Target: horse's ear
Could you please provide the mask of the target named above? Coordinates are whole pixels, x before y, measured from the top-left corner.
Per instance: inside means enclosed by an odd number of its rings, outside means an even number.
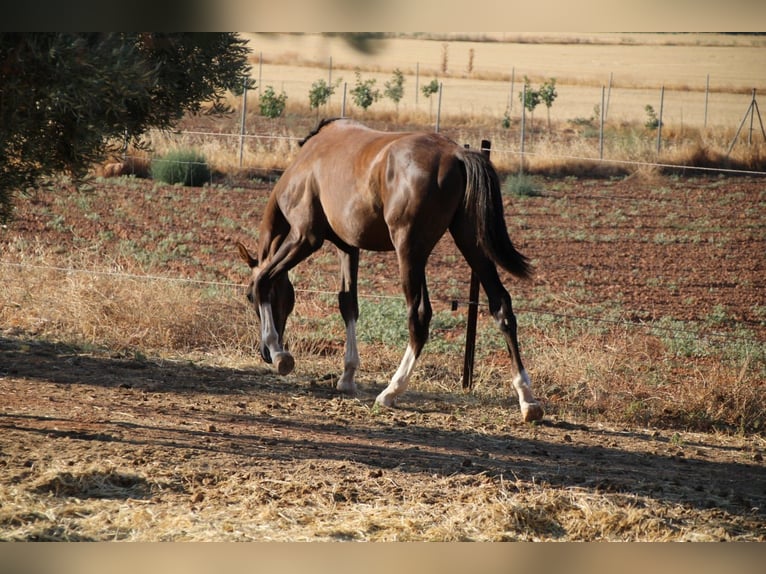
[[[248,264],[251,269],[258,265],[258,260],[252,257],[252,256],[247,249],[244,244],[238,241],[237,245],[241,259]]]

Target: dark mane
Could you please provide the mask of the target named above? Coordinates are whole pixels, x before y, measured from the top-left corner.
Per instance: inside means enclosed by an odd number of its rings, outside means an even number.
[[[318,134],[321,129],[328,124],[344,118],[336,117],[334,118],[325,118],[320,121],[316,128],[309,133],[304,139],[299,142],[299,146],[303,146],[309,139]]]

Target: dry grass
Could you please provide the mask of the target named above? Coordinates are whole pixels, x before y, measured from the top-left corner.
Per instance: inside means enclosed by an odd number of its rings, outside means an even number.
[[[549,540],[652,541],[763,540],[766,535],[755,494],[728,493],[732,473],[761,471],[763,437],[748,427],[764,412],[762,366],[744,359],[735,366],[718,356],[682,359],[659,335],[641,328],[548,324],[521,312],[524,353],[538,393],[546,400],[547,425],[524,425],[516,420],[507,380],[508,364],[492,321],[482,312],[479,328],[480,348],[474,392],[457,393],[461,341],[446,329],[435,335],[417,370],[406,405],[386,412],[370,406],[401,356],[401,345],[362,343],[361,395],[356,401],[335,396],[330,389],[339,370],[342,334],[340,320],[327,321],[335,296],[302,292],[290,327],[291,347],[299,358],[296,375],[276,380],[252,354],[258,338],[254,314],[246,307],[241,287],[135,277],[146,269],[127,258],[20,239],[5,243],[0,315],[4,333],[0,352],[16,361],[0,379],[4,400],[4,439],[0,456],[0,536],[3,540],[244,541],[528,541]],[[299,279],[322,291],[334,291],[333,279],[305,269]],[[24,366],[25,356],[43,361],[35,371]],[[727,432],[699,434],[688,430],[727,427]],[[82,274],[65,268],[97,270]]]
[[[492,113],[499,121],[507,106],[512,69],[515,75],[515,92],[519,91],[525,75],[536,85],[552,77],[556,77],[560,95],[552,109],[553,119],[564,120],[589,114],[600,98],[600,88],[612,82],[610,106],[616,120],[642,120],[644,107],[648,102],[658,110],[659,87],[666,87],[666,118],[683,119],[683,123],[702,125],[706,76],[710,75],[711,98],[709,120],[714,124],[738,123],[747,108],[751,88],[764,89],[758,78],[763,38],[737,39],[707,35],[690,35],[685,43],[668,41],[672,36],[634,35],[625,34],[621,45],[619,35],[603,35],[603,42],[589,41],[578,42],[562,37],[557,41],[539,37],[523,42],[472,42],[407,38],[391,38],[378,42],[379,50],[369,55],[356,53],[340,39],[311,35],[255,35],[250,38],[253,51],[253,75],[263,86],[272,85],[288,94],[288,105],[307,101],[308,88],[315,79],[328,77],[331,57],[334,77],[353,83],[353,70],[360,68],[381,87],[396,67],[406,75],[405,96],[400,108],[428,110],[428,101],[421,95],[415,105],[415,71],[418,64],[421,85],[438,76],[445,84],[443,112],[445,116]],[[447,49],[447,72],[441,71],[444,45]],[[466,71],[471,50],[474,54],[472,72]],[[513,93],[514,107],[518,112],[518,95]],[[341,98],[339,93],[333,101],[339,107]],[[374,107],[391,105],[382,101]]]
[[[139,351],[143,353],[184,353],[203,352],[215,349],[219,352],[243,352],[253,348],[255,329],[252,323],[254,317],[246,312],[240,290],[229,287],[209,289],[205,286],[181,281],[143,279],[144,272],[140,269],[121,266],[104,266],[103,262],[75,257],[64,262],[52,253],[39,252],[38,257],[29,257],[28,246],[18,246],[21,266],[8,268],[9,280],[3,287],[3,304],[0,319],[5,327],[56,340],[65,340],[90,347],[105,347],[120,351]],[[85,273],[60,271],[47,265],[54,258],[65,268],[88,269]],[[221,316],[233,317],[235,321],[221,322]]]
[[[684,166],[710,169],[763,171],[766,164],[766,143],[756,138],[749,147],[741,137],[728,156],[727,151],[734,138],[736,128],[701,130],[690,128],[682,130],[666,128],[663,133],[661,152],[657,152],[657,133],[646,129],[642,125],[629,123],[606,130],[603,161],[599,161],[599,137],[597,128],[573,129],[570,122],[553,122],[549,131],[544,118],[537,118],[534,129],[528,127],[523,168],[526,172],[556,176],[571,175],[584,177],[626,175],[657,165],[659,169],[673,173],[674,168],[661,166]],[[311,128],[313,113],[300,109],[296,112],[303,121],[288,129],[289,120],[271,132],[269,127],[259,128],[260,121],[253,116],[251,134],[244,139],[242,164],[239,159],[240,137],[187,134],[154,134],[152,142],[155,155],[160,156],[177,149],[194,149],[202,153],[215,172],[230,175],[255,169],[262,173],[279,172],[285,169],[299,149],[298,143]],[[442,132],[456,141],[478,147],[484,138],[492,141],[492,161],[501,173],[518,172],[521,161],[520,128],[517,120],[510,129],[502,129],[494,122],[463,116],[442,127]],[[429,122],[427,113],[409,111],[379,111],[360,118],[370,125],[386,129],[390,126],[407,126],[403,129],[421,129]],[[136,154],[138,166],[150,160]]]
[[[0,321],[8,330],[48,340],[62,341],[92,349],[107,349],[127,356],[202,357],[216,364],[252,364],[258,341],[256,317],[243,299],[240,286],[220,286],[165,279],[140,279],[141,268],[103,267],[96,260],[76,258],[58,262],[64,268],[90,270],[80,274],[46,266],[55,255],[41,250],[33,257],[20,249],[18,255],[24,266],[7,265],[1,293]],[[680,357],[650,330],[619,327],[604,333],[597,327],[591,332],[574,329],[524,327],[528,366],[540,396],[545,398],[550,415],[651,426],[656,425],[706,430],[719,426],[751,430],[763,428],[762,366],[758,358],[752,365],[747,354],[733,360]],[[324,369],[335,372],[342,353],[342,323],[338,320],[315,322],[314,317],[325,317],[334,305],[325,295],[302,292],[293,319],[290,346],[301,360],[316,366],[312,372],[321,377]],[[513,394],[506,376],[509,367],[492,320],[482,314],[479,337],[484,342],[475,374],[477,399],[500,403]],[[429,349],[444,347],[442,352],[429,350],[423,357],[413,385],[424,392],[449,393],[456,375],[450,365],[461,356],[462,324],[452,330],[435,333]],[[384,380],[401,356],[399,346],[360,343],[367,375]],[[322,287],[305,275],[301,281],[317,289]],[[726,381],[726,394],[721,389],[721,381]]]
[[[731,538],[723,523],[714,519],[700,527],[680,504],[660,512],[648,498],[623,494],[597,494],[587,489],[560,490],[510,479],[498,482],[482,475],[442,477],[408,488],[407,500],[385,500],[376,493],[376,478],[363,485],[322,483],[301,489],[291,480],[253,480],[248,473],[238,472],[231,475],[201,474],[191,491],[201,492],[186,499],[176,494],[183,489],[176,477],[149,467],[130,475],[104,461],[74,473],[57,465],[41,473],[32,492],[7,485],[0,486],[1,516],[5,540],[71,541],[104,539],[104,528],[112,539],[127,541],[351,541],[526,541],[555,540],[565,534],[568,539],[583,541],[717,541]],[[340,503],[349,495],[356,497],[353,506]],[[308,463],[296,473],[310,473],[315,469]],[[223,500],[237,500],[236,506],[217,504]]]

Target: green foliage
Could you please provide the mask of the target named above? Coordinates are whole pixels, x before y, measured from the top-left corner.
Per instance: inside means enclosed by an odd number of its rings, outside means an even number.
[[[381,96],[380,91],[374,88],[376,81],[373,77],[363,81],[361,78],[361,74],[358,70],[356,73],[356,79],[354,88],[349,91],[356,105],[366,111],[374,102],[379,100]]]
[[[501,124],[503,128],[508,129],[511,127],[511,120],[510,113],[508,109],[505,110]]]
[[[550,121],[550,108],[552,107],[553,103],[558,95],[555,87],[556,83],[555,77],[550,79],[542,84],[538,91],[540,99],[545,105],[547,109],[547,121],[549,131],[551,126]]]
[[[319,79],[312,84],[309,93],[309,97],[310,109],[318,109],[321,105],[326,105],[332,94],[334,94],[336,89],[340,82],[340,79],[331,85],[323,79]]]
[[[375,300],[361,299],[358,329],[358,337],[361,342],[405,348],[409,341],[408,321],[406,304],[403,299],[380,298]],[[438,336],[440,332],[456,329],[465,323],[465,317],[459,314],[455,314],[448,310],[435,310],[430,325],[430,335],[427,347],[430,352],[447,352],[460,353],[464,345],[464,339],[457,341],[445,341],[443,337]]]
[[[259,99],[259,106],[261,115],[273,119],[281,116],[284,112],[286,106],[287,96],[283,90],[278,96],[272,86],[266,86],[263,91]]]
[[[405,346],[409,339],[407,324],[407,310],[403,299],[390,299],[386,298],[378,300],[359,299],[360,310],[358,330],[359,341],[370,343],[378,343],[382,342],[388,345],[399,346]]]
[[[384,96],[390,99],[395,103],[397,107],[404,94],[404,83],[405,79],[402,71],[398,68],[393,71],[392,79],[384,83]]]
[[[644,109],[647,115],[647,119],[644,125],[646,128],[652,130],[657,129],[660,125],[660,121],[656,114],[656,113],[652,105],[646,105]]]
[[[534,110],[540,102],[540,95],[539,91],[533,90],[531,87],[529,78],[525,75],[523,87],[525,88],[519,93],[519,100],[528,111],[534,114]]]
[[[550,108],[558,95],[555,87],[556,83],[556,78],[552,78],[542,84],[538,91],[540,99],[546,106],[548,108]]]
[[[432,94],[438,93],[439,89],[439,83],[437,79],[433,79],[432,81],[427,84],[425,84],[421,87],[421,91],[426,98],[430,98]]]
[[[181,184],[187,186],[199,186],[210,181],[210,170],[205,158],[199,151],[187,149],[183,149],[170,152],[161,158],[157,158],[152,162],[151,173],[153,179],[171,184]]]
[[[235,34],[219,33],[1,33],[0,38],[0,87],[0,221],[10,216],[12,196],[38,184],[41,178],[63,172],[81,178],[92,164],[120,151],[129,143],[145,148],[140,136],[150,128],[169,129],[187,112],[198,113],[205,102],[210,103],[212,113],[227,112],[223,97],[228,89],[241,94],[249,70],[247,42]]]
[[[532,89],[529,78],[525,75],[524,78],[524,89],[519,94],[519,100],[529,112],[533,115],[536,107],[541,103],[545,103],[548,113],[548,126],[550,130],[550,109],[558,95],[556,88],[556,81],[554,77],[545,82],[536,90]]]

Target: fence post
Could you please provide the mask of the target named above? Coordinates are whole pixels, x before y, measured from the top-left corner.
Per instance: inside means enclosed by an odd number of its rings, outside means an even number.
[[[239,167],[242,168],[243,162],[243,152],[244,144],[245,126],[247,106],[247,79],[244,80],[243,95],[242,112],[240,130],[239,160]]]
[[[418,104],[419,80],[419,62],[416,62],[415,84],[415,102],[416,108]]]
[[[519,174],[523,176],[524,168],[525,138],[526,104],[526,83],[522,90],[522,99],[521,132],[520,139],[521,137],[520,148],[520,161]]]
[[[470,390],[473,386],[473,375],[475,352],[475,344],[477,328],[479,291],[480,284],[478,276],[472,269],[470,280],[468,310],[464,359],[464,365],[462,381],[462,388]],[[489,140],[481,140],[481,152],[488,160],[490,155],[491,143]]]
[[[512,67],[510,82],[510,87],[508,107],[509,116],[512,112],[513,106],[513,95],[515,79],[515,67]]]
[[[661,139],[663,120],[664,95],[664,84],[661,88],[660,101],[660,108],[658,121],[658,125],[657,146],[656,146],[658,155],[661,147]]]
[[[258,93],[259,97],[261,95],[262,73],[262,67],[263,61],[262,50],[259,54],[259,67],[258,83],[257,85],[258,89]]]
[[[440,129],[440,117],[442,98],[443,87],[443,83],[441,81],[439,85],[437,108],[436,124],[435,129],[436,133],[438,133]]]
[[[704,119],[703,128],[707,127],[708,106],[709,90],[709,81],[711,75],[707,74],[706,79],[705,100],[704,115]]]
[[[344,82],[343,87],[343,96],[342,100],[341,117],[346,117],[346,110],[347,88],[347,82]]]
[[[601,92],[601,109],[600,120],[599,143],[599,159],[603,160],[604,134],[604,125],[606,112],[605,109],[605,89],[602,85]]]
[[[754,87],[752,90],[752,95],[750,113],[750,128],[748,134],[748,145],[752,145],[752,137],[754,126],[754,115],[753,110],[756,105],[756,90]]]
[[[603,112],[602,114],[605,121],[608,116],[608,109],[609,109],[611,93],[613,77],[613,72],[610,72],[606,102],[605,107],[603,101],[602,97],[602,108]]]

